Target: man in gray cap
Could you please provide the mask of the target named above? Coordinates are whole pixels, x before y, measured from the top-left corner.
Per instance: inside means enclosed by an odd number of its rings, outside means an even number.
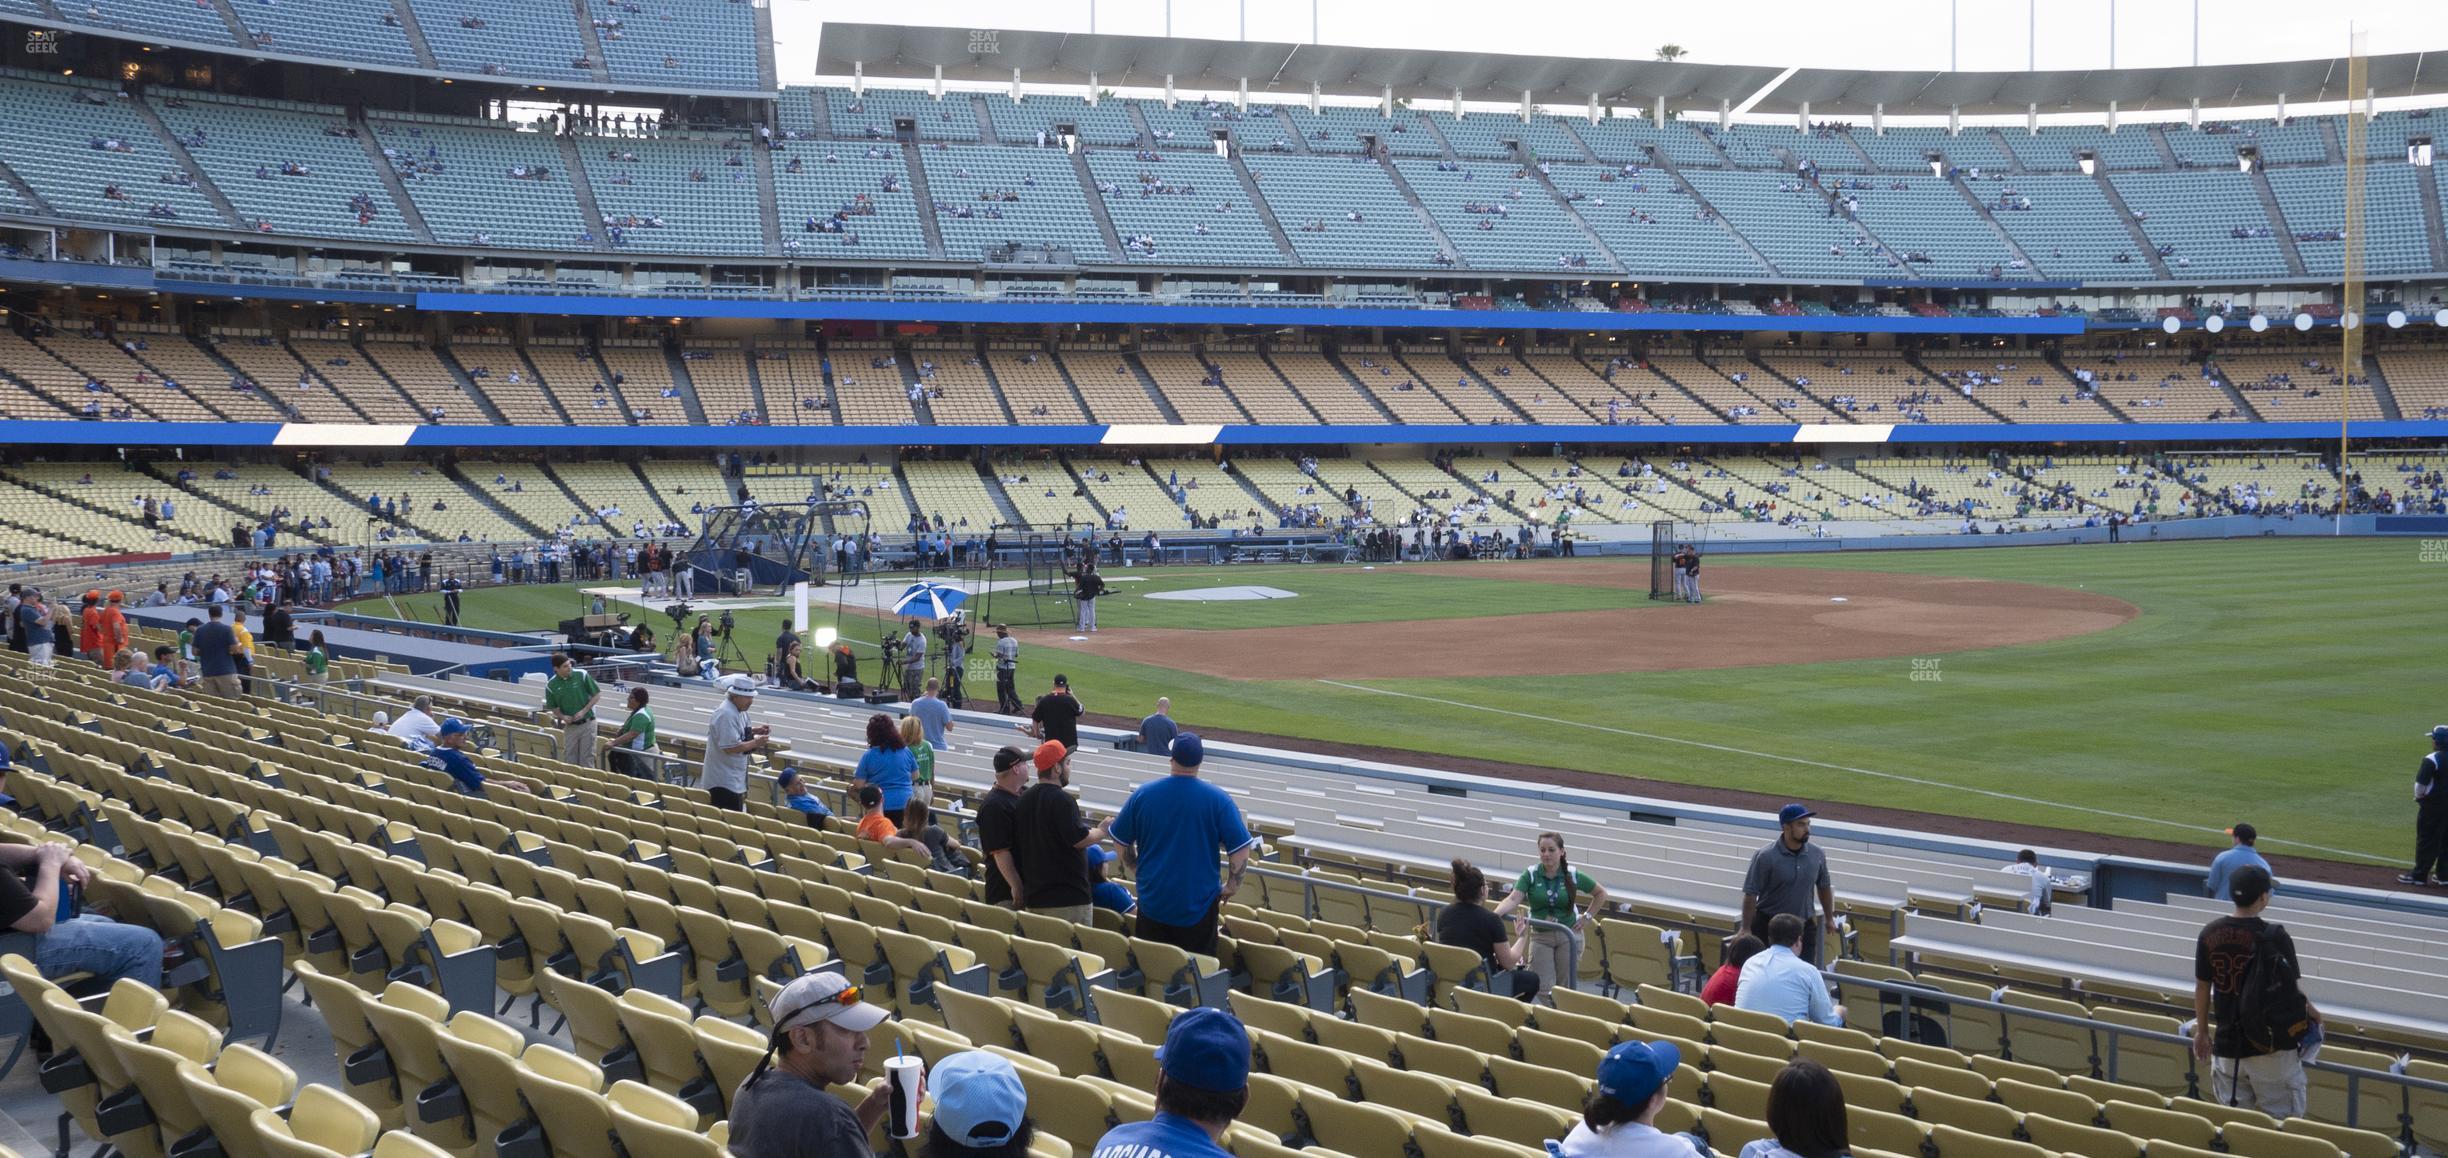
[[[766,1055],[736,1091],[730,1115],[730,1154],[740,1158],[869,1158],[868,1138],[889,1109],[888,1087],[879,1081],[854,1108],[829,1092],[829,1088],[856,1082],[869,1044],[868,1034],[888,1018],[887,1009],[864,999],[860,989],[838,973],[805,973],[782,989],[771,1005],[775,1025]]]
[[[2410,886],[2441,887],[2439,869],[2448,866],[2448,724],[2433,727],[2429,734],[2434,749],[2419,764],[2414,787],[2414,797],[2417,804],[2415,863],[2412,872],[2398,875],[2397,883]]]
[[[711,717],[698,786],[707,791],[715,807],[735,811],[744,811],[749,754],[770,744],[770,725],[749,725],[746,715],[759,692],[753,677],[738,675],[725,681],[726,701]]]

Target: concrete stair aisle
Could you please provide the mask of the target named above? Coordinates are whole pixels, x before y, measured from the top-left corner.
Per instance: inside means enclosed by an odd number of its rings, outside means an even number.
[[[2448,182],[2439,181],[2441,166],[2436,164],[2430,169],[2429,188],[2418,188],[2429,248],[2435,270],[2448,271],[2448,223],[2443,222],[2443,199],[2448,197]],[[2422,174],[2417,172],[2418,187],[2425,182]]]
[[[1052,365],[1069,390],[1081,413],[1087,416],[1091,424],[1099,421],[1094,408],[1089,405],[1087,398],[1070,369],[1050,346],[1045,348],[1045,360]]]
[[[242,19],[231,5],[230,0],[209,0],[210,6],[228,28],[234,42],[241,47],[252,48],[254,43]]]
[[[165,472],[162,467],[180,464],[145,464],[141,469],[165,488],[176,493],[176,502],[181,505],[193,504],[226,514],[233,521],[243,521],[250,527],[260,525],[264,516],[231,503],[193,484],[176,482],[175,469]],[[332,528],[318,528],[305,537],[319,544],[338,544],[346,539],[341,533],[342,520],[335,519]],[[341,498],[362,516],[364,503],[340,493]],[[318,489],[336,494],[328,484],[321,484]],[[227,540],[216,540],[214,546],[227,546]],[[284,527],[284,534],[295,534],[293,529]],[[205,468],[205,464],[198,464],[199,475]]]
[[[591,178],[582,160],[577,143],[573,138],[564,135],[557,138],[563,165],[569,176],[572,189],[581,211],[585,231],[595,238],[593,247],[596,252],[610,252],[612,248],[602,212],[592,187]]]
[[[1830,134],[1843,142],[1862,162],[1869,173],[1877,173],[1882,171],[1878,163],[1857,140],[1853,138],[1849,129],[1838,128],[1830,130]]]
[[[1065,477],[1070,481],[1087,504],[1097,515],[1097,524],[1092,530],[1101,530],[1108,525],[1112,512],[1100,502],[1094,490],[1088,487],[1075,466],[1066,456],[1057,453],[1053,458],[1062,467]]]
[[[981,476],[981,480],[994,505],[1001,528],[1016,529],[1027,525],[996,473],[991,459],[986,457],[972,459],[972,464]]]
[[[1962,396],[1961,392],[1941,378],[1936,371],[1911,352],[1905,354],[1907,364],[1929,379],[1930,389],[1951,391],[1984,414],[2001,423],[2010,423],[2014,421],[2003,413],[1981,401],[1977,396]]]
[[[1229,159],[1230,165],[1244,193],[1245,198],[1261,219],[1287,265],[1296,266],[1301,264],[1296,250],[1238,150],[1234,150]]]
[[[56,212],[46,201],[11,168],[4,163],[0,163],[0,183],[5,183],[23,203],[45,216],[55,216]]]
[[[753,351],[744,358],[746,364],[748,384],[756,413],[771,423],[773,411],[770,405],[759,368],[759,359],[753,355]]]
[[[1427,231],[1452,264],[1452,268],[1467,269],[1469,265],[1447,235],[1440,224],[1389,156],[1380,149],[1373,158],[1395,188],[1412,208]],[[1612,254],[1601,245],[1600,250],[1608,253],[1609,259],[1613,260]],[[1616,262],[1618,272],[1623,268]],[[1591,238],[1595,243],[1596,239],[1593,233]]]
[[[2362,372],[2369,383],[2375,400],[2388,421],[2399,421],[2404,419],[2403,411],[2388,385],[2375,354],[2365,353],[2362,359]]]
[[[1578,160],[1584,163],[1612,168],[1596,155],[1570,117],[1557,117],[1554,123],[1572,140],[1579,153]],[[1450,152],[1448,159],[1453,159]]]
[[[640,486],[654,501],[658,510],[671,522],[685,526],[687,521],[682,512],[672,504],[645,474],[643,464],[632,460],[628,465]]]
[[[979,361],[978,366],[992,391],[992,395],[1007,421],[1018,424],[1018,418],[993,366],[993,359],[987,355],[987,351],[982,340],[971,349]]]
[[[227,389],[227,368],[184,334],[138,333],[147,344],[128,355],[166,383],[175,381],[182,390],[206,409],[230,421],[249,422],[273,421],[304,422],[308,418],[276,390],[259,387],[245,397]],[[198,381],[196,374],[178,368],[182,366],[211,369],[217,377]],[[269,419],[260,411],[269,409],[278,417]]]
[[[229,227],[244,232],[251,232],[251,226],[234,204],[216,185],[179,138],[141,95],[133,95],[127,103],[155,132],[177,167],[192,177],[197,191],[207,198],[224,217]]]
[[[1109,252],[1118,256],[1125,253],[1121,237],[1113,222],[1103,196],[1097,191],[1096,180],[1088,166],[1083,151],[1074,149],[1069,155],[1070,165],[1080,190]],[[982,99],[979,103],[981,119],[985,114]]]
[[[540,539],[550,537],[552,533],[496,499],[489,487],[479,485],[465,475],[461,467],[455,460],[445,459],[440,469],[445,476],[451,479],[490,510],[521,530]],[[582,501],[546,468],[540,472],[553,481],[581,509],[591,512],[594,508]]]
[[[1690,389],[1663,369],[1657,367],[1653,361],[1651,367],[1647,372],[1673,389],[1687,400],[1700,406],[1719,419],[1729,422],[1734,421],[1725,411],[1709,402],[1703,397]]]
[[[2111,180],[2104,164],[2095,164],[2092,175],[2097,185],[2127,231],[2139,254],[2145,259],[2157,279],[2173,279],[2172,271],[2157,251],[2156,245],[2148,236]]]
[[[2070,368],[2065,365],[2059,352],[2052,350],[2047,353],[2045,360],[2065,381],[2069,387],[2081,388],[2081,384]],[[2131,423],[2135,421],[2130,415],[2116,406],[2110,399],[2106,391],[2094,389],[2090,392],[2098,403],[2123,422]]]
[[[2028,172],[2022,164],[2019,154],[2013,150],[2005,135],[2008,130],[1993,127],[1971,131],[1986,133],[1990,138],[1996,151],[2008,161],[2008,174],[2021,175]]]
[[[1662,150],[1653,150],[1651,162],[1670,175],[1680,190],[1722,228],[1772,277],[1783,277],[1781,271],[1721,213],[1684,177],[1679,166]],[[1709,148],[1718,150],[1713,140]]]
[[[401,214],[403,222],[409,226],[418,241],[428,244],[437,244],[437,238],[389,159],[383,156],[380,143],[360,113],[353,113],[350,125],[368,160],[382,182],[386,191]]]
[[[706,426],[712,424],[696,391],[683,359],[679,355],[677,350],[667,346],[662,349],[662,355],[668,367],[674,384],[680,391],[680,399],[692,425]]]
[[[1294,152],[1303,155],[1316,155],[1297,124],[1293,122],[1280,105],[1269,105],[1266,112],[1257,115],[1268,117],[1281,127],[1284,138],[1294,146]]]
[[[1891,246],[1855,214],[1843,205],[1844,198],[1814,178],[1806,183],[1822,197],[1823,203],[1835,210],[1836,214],[1859,230],[1897,269],[1910,270],[1911,266],[1905,261],[1902,253]],[[1800,159],[1789,151],[1779,148],[1776,153],[1785,160],[1787,169],[1795,169]]]
[[[915,142],[902,142],[900,148],[929,256],[939,261],[947,258],[947,250],[927,179],[925,167]]]
[[[2015,240],[1982,199],[1973,191],[1960,173],[1949,176],[1948,182],[2009,251],[2025,263],[2025,267],[2037,275],[2045,275],[2047,271]]]
[[[430,46],[410,0],[391,0],[394,13],[421,67],[428,70],[440,71],[440,65]]]
[[[1381,366],[1401,367],[1400,359],[1390,350],[1365,353],[1338,349],[1325,354],[1326,361],[1360,394],[1374,402],[1393,422],[1446,425],[1461,424],[1466,421],[1442,397],[1424,383],[1418,390],[1402,391],[1393,388],[1411,377],[1406,366],[1399,380],[1393,374],[1361,373],[1374,368],[1359,364],[1360,360],[1378,361]]]
[[[747,147],[753,158],[753,164],[759,191],[759,219],[765,253],[773,255],[783,254],[783,232],[779,217],[777,185],[771,150],[758,143],[753,143]]]
[[[1125,102],[1124,107],[1139,136],[1134,145],[1141,148],[1152,147],[1156,140],[1154,132],[1137,101]]]
[[[1461,459],[1443,466],[1438,489],[1456,489],[1483,497],[1493,509],[1507,513],[1516,521],[1532,521],[1526,509],[1517,504],[1521,496],[1516,488],[1516,502],[1506,502],[1499,493],[1488,490],[1488,485],[1455,468],[1460,462],[1479,461],[1474,459]],[[1456,500],[1428,500],[1420,498],[1416,490],[1400,481],[1373,459],[1368,463],[1372,471],[1413,498],[1414,502],[1432,509],[1445,509],[1438,504]]]
[[[1400,364],[1410,369],[1415,376],[1471,423],[1515,423],[1536,424],[1538,420],[1442,345],[1421,345],[1396,354]]]
[[[1628,267],[1586,220],[1577,207],[1553,182],[1549,174],[1524,150],[1517,155],[1516,162],[1540,184],[1554,200],[1563,213],[1581,232],[1587,242],[1616,275],[1629,276]]]
[[[593,80],[607,84],[611,81],[605,50],[588,10],[586,0],[569,0],[576,23],[581,43],[591,63],[590,75]]]
[[[2162,166],[2167,169],[2178,169],[2182,167],[2180,160],[2170,142],[2166,139],[2163,126],[2154,124],[2141,127],[2147,134],[2161,160]]]
[[[2214,382],[2239,413],[2254,421],[2267,420],[2250,401],[2227,377],[2223,369],[2213,360],[2205,363],[2210,380]]]
[[[509,415],[491,392],[497,388],[506,396],[517,398],[522,412],[538,409],[563,424],[572,424],[573,418],[550,391],[545,388],[539,371],[519,349],[509,344],[483,344],[468,347],[470,357],[485,359],[486,378],[477,379],[461,360],[458,346],[435,348],[434,354],[469,398],[475,400],[490,422],[507,425],[525,425]],[[513,385],[506,377],[513,371],[519,372],[523,382]],[[491,363],[504,363],[498,370]]]
[[[2308,270],[2279,201],[2263,170],[2257,167],[2251,172],[2251,183],[2278,241],[2290,273],[2297,277],[2309,277]],[[2427,198],[2433,209],[2437,209],[2436,198]]]
[[[1125,351],[1117,354],[1126,368],[1145,391],[1168,423],[1180,425],[1184,420],[1177,409],[1158,387],[1153,377],[1132,353]]]

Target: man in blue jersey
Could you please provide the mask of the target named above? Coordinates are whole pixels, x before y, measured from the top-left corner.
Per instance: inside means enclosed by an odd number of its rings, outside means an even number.
[[[1157,1056],[1161,1071],[1155,1093],[1156,1113],[1152,1121],[1128,1123],[1107,1131],[1093,1150],[1094,1158],[1230,1158],[1220,1140],[1246,1105],[1251,1052],[1245,1027],[1230,1014],[1209,1006],[1186,1011],[1173,1019]]]
[[[1135,935],[1205,955],[1215,953],[1219,907],[1238,890],[1254,843],[1237,806],[1225,791],[1198,778],[1204,744],[1195,733],[1181,733],[1171,741],[1171,775],[1135,788],[1109,829],[1109,834],[1122,848],[1122,856],[1136,871],[1139,905],[1135,919]],[[1219,885],[1218,853],[1228,854],[1227,873]]]

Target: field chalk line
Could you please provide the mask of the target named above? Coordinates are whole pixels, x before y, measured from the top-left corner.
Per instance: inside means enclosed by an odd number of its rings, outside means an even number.
[[[2058,802],[1950,783],[1943,781],[1713,743],[1541,715],[1485,705],[1320,678],[1317,682],[1330,686],[1460,708],[1491,712],[1539,722],[1576,727],[1619,735],[1914,784],[1979,795],[2000,800],[2157,825],[2203,833],[2224,833],[2224,829]],[[2271,843],[2355,858],[2372,858],[2379,854],[2334,848],[2273,837],[2265,837]]]

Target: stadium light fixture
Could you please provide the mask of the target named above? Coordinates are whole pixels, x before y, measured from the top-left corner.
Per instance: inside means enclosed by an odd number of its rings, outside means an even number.
[[[2387,316],[2386,321],[2390,329],[2402,329],[2408,321],[2408,315],[2401,309],[2391,311]]]
[[[2178,316],[2170,315],[2163,319],[2161,328],[2168,334],[2173,335],[2178,333],[2182,324]]]
[[[2359,312],[2353,311],[2346,311],[2341,316],[2340,323],[2342,328],[2350,330],[2360,328],[2362,321]]]
[[[813,634],[813,641],[820,651],[831,648],[839,639],[837,628],[830,626],[816,628]]]
[[[2448,309],[2443,309],[2434,314],[2434,326],[2444,327],[2448,327]]]
[[[2249,320],[2248,326],[2253,332],[2258,333],[2266,331],[2269,324],[2266,316],[2256,312]]]
[[[2307,332],[2313,328],[2314,320],[2309,313],[2298,313],[2294,319],[2294,326],[2298,331]]]
[[[2213,314],[2204,319],[2203,328],[2210,333],[2219,333],[2225,328],[2225,320],[2221,315]]]

